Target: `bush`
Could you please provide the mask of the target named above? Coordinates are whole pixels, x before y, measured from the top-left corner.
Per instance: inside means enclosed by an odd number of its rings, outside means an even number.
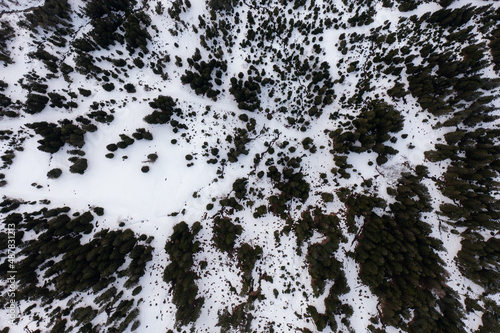
[[[55,169],[51,169],[47,174],[47,177],[51,179],[56,179],[60,177],[62,173],[62,170],[58,168],[53,168]]]
[[[139,58],[134,58],[133,62],[135,66],[139,68],[140,69],[142,69],[144,66],[144,62]]]
[[[235,197],[239,199],[243,199],[245,196],[246,198],[247,190],[246,188],[248,180],[243,178],[239,178],[233,183],[232,188],[235,193]]]
[[[232,11],[234,6],[237,4],[237,0],[209,0],[208,4],[210,8],[216,11]]]
[[[158,155],[156,153],[152,153],[152,154],[147,155],[148,161],[153,163],[158,159]]]
[[[87,97],[91,95],[91,91],[83,88],[78,88],[79,91],[82,96]]]
[[[83,158],[77,158],[70,167],[70,172],[74,173],[83,174],[85,174],[84,173],[88,166],[87,159]]]
[[[237,257],[241,268],[243,272],[243,277],[245,281],[250,281],[251,279],[253,269],[256,262],[261,257],[262,253],[262,248],[256,244],[255,248],[248,244],[249,243],[244,243],[238,251]]]
[[[133,290],[132,295],[134,296],[138,295],[142,290],[142,287],[140,286],[138,286]]]
[[[263,216],[267,213],[267,209],[265,205],[260,205],[262,206],[257,207],[256,211],[253,213],[253,217],[255,218],[259,218]]]
[[[140,140],[144,139],[150,141],[154,138],[153,137],[152,133],[148,131],[143,128],[136,129],[136,131],[132,135],[135,139]]]
[[[94,211],[98,216],[103,216],[104,214],[104,209],[101,207],[96,207],[95,206]]]
[[[136,89],[134,85],[130,83],[128,83],[124,85],[125,90],[129,93],[135,93],[136,91]]]
[[[84,137],[85,131],[70,121],[66,119],[61,121],[60,122],[61,126],[51,123],[43,122],[39,122],[25,125],[29,128],[34,129],[37,134],[43,136],[43,139],[38,141],[41,145],[37,149],[50,153],[55,153],[66,143],[70,144],[76,147],[80,148],[85,144]]]
[[[323,201],[326,202],[333,202],[334,196],[332,193],[323,192],[321,195]]]
[[[108,150],[112,152],[116,151],[118,148],[116,144],[110,144],[106,146],[107,150]]]
[[[49,100],[48,96],[33,93],[29,93],[25,104],[25,109],[23,110],[27,113],[31,114],[35,114],[41,112],[45,107]]]
[[[115,89],[115,85],[113,83],[110,82],[103,84],[104,91],[105,90],[109,92]]]

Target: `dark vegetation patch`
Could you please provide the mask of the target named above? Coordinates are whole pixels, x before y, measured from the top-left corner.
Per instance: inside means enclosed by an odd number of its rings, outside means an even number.
[[[85,144],[84,137],[85,131],[79,126],[74,124],[72,121],[66,119],[61,121],[57,124],[44,122],[38,122],[25,125],[43,137],[43,139],[38,141],[40,143],[39,150],[49,153],[55,153],[66,144],[66,143],[78,148],[82,148]]]
[[[360,263],[360,278],[379,298],[382,324],[404,328],[410,331],[430,330],[443,331],[461,331],[463,327],[463,311],[457,294],[445,284],[447,273],[444,268],[444,263],[436,252],[443,250],[441,241],[430,236],[431,226],[423,221],[422,213],[432,211],[429,192],[421,182],[423,177],[427,176],[427,168],[420,166],[417,174],[403,173],[395,189],[388,188],[387,192],[396,199],[383,214],[374,212],[374,208],[385,208],[385,201],[362,195],[352,195],[343,199],[348,209],[348,221],[354,222],[354,216],[363,217],[363,224],[357,235],[358,243],[352,256]]]
[[[171,263],[165,268],[164,275],[164,281],[172,285],[173,302],[177,308],[176,317],[176,325],[183,326],[195,321],[199,316],[201,308],[204,302],[204,297],[197,297],[198,289],[195,281],[198,277],[192,269],[194,262],[193,255],[200,250],[200,243],[194,239],[201,228],[201,224],[197,221],[190,229],[185,222],[181,222],[174,226],[174,231],[169,240],[165,246],[165,250],[169,256]]]
[[[15,229],[16,245],[19,250],[15,263],[17,288],[16,295],[17,300],[26,305],[41,302],[42,306],[50,304],[54,300],[67,300],[67,307],[63,309],[58,307],[43,315],[51,317],[49,328],[53,330],[64,329],[67,322],[71,319],[91,330],[108,327],[118,327],[123,330],[132,325],[138,326],[138,301],[134,298],[123,298],[123,291],[119,292],[114,285],[120,285],[120,280],[125,288],[131,288],[137,285],[140,279],[144,275],[147,262],[152,258],[152,248],[145,243],[146,235],[138,237],[130,229],[115,231],[106,229],[93,234],[95,218],[91,211],[69,215],[70,207],[62,207],[22,213],[14,212],[22,203],[7,199],[2,202],[4,217],[2,223],[7,227]],[[0,279],[6,280],[12,267],[7,252],[7,246],[1,246],[0,251],[4,259],[0,265]],[[98,308],[74,300],[73,296],[80,293],[91,294]],[[93,323],[93,319],[101,312],[106,312],[108,319],[104,325]],[[82,243],[81,239],[83,234],[92,235],[87,242]],[[4,306],[9,299],[3,296],[0,301]],[[1,232],[0,238],[7,239],[7,232]],[[28,238],[33,231],[37,236]],[[35,314],[36,321],[40,322],[40,317]],[[102,215],[96,207],[95,214]],[[129,260],[128,266],[123,265]]]

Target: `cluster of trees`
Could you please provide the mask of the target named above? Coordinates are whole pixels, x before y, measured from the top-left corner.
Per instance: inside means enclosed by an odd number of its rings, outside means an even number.
[[[209,0],[208,4],[209,8],[210,8],[216,11],[232,11],[234,7],[238,4],[239,0]]]
[[[95,120],[96,121],[102,123],[110,123],[114,120],[114,116],[113,114],[109,114],[106,112],[102,110],[97,110],[99,111],[93,111],[88,114],[88,117]],[[95,105],[96,109],[98,108],[98,105]]]
[[[338,241],[339,225],[340,220],[337,216],[333,214],[327,215],[323,214],[319,208],[316,208],[312,215],[310,211],[306,211],[302,213],[301,218],[294,222],[292,228],[293,226],[297,239],[297,244],[299,248],[305,240],[306,242],[313,234],[315,230],[328,236],[329,237]]]
[[[48,171],[47,176],[50,179],[56,179],[60,177],[62,173],[62,170],[59,168],[55,168]]]
[[[24,111],[29,114],[35,114],[41,112],[45,107],[49,101],[49,97],[46,96],[48,85],[44,84],[47,78],[42,78],[33,72],[29,72],[20,82],[22,88],[28,91],[27,99],[24,105]]]
[[[302,213],[301,218],[296,221],[289,219],[289,224],[285,227],[285,231],[293,228],[297,238],[297,250],[300,255],[300,246],[311,237],[315,230],[325,236],[324,241],[310,245],[307,251],[306,259],[309,265],[309,273],[312,279],[311,283],[315,297],[317,297],[324,293],[326,284],[329,280],[335,282],[330,289],[324,303],[326,308],[325,313],[318,313],[316,307],[312,306],[308,306],[308,312],[314,321],[316,326],[319,331],[323,330],[328,325],[333,331],[337,330],[338,324],[334,316],[344,316],[342,322],[349,328],[349,323],[347,319],[352,315],[352,308],[348,305],[342,303],[338,297],[350,291],[344,274],[342,270],[342,265],[335,257],[335,252],[338,250],[340,241],[343,237],[339,225],[340,219],[333,214],[325,215],[317,206],[313,211],[309,210]]]
[[[431,44],[424,44],[420,51],[424,61],[418,67],[409,62],[406,69],[409,74],[410,91],[418,100],[421,106],[433,114],[441,117],[443,126],[455,127],[445,137],[446,143],[436,144],[434,150],[424,153],[430,162],[449,161],[447,169],[437,183],[443,194],[453,201],[440,205],[440,214],[446,217],[449,224],[453,227],[465,227],[461,234],[461,248],[456,258],[458,266],[463,275],[484,288],[486,292],[478,299],[484,304],[488,304],[488,295],[498,291],[498,265],[499,243],[494,234],[498,228],[498,221],[500,217],[500,206],[494,193],[498,190],[497,178],[500,171],[498,162],[500,151],[496,146],[500,132],[489,124],[498,117],[494,114],[495,109],[492,103],[495,97],[495,88],[499,86],[497,81],[484,76],[481,71],[490,64],[485,54],[491,50],[495,67],[497,29],[491,24],[490,18],[498,17],[498,12],[487,7],[464,7],[457,9],[440,11],[423,16],[420,20],[448,29],[449,33],[446,37],[450,42],[460,45],[461,57],[457,58],[455,49],[438,50]],[[491,307],[477,305],[478,300],[469,299],[466,303],[467,311],[483,311],[483,320],[482,331],[495,331],[499,325],[491,320],[495,315]],[[489,51],[485,43],[471,43],[476,37],[471,27],[462,28],[464,24],[470,22],[475,16],[480,23],[479,29],[490,38]],[[437,67],[437,71],[430,70]]]
[[[335,96],[333,88],[333,82],[330,73],[330,65],[325,61],[318,65],[317,57],[316,59],[316,63],[310,66],[306,59],[301,68],[304,72],[305,78],[311,80],[307,87],[308,93],[305,102],[307,103],[308,107],[307,113],[309,117],[319,118],[321,115],[325,106],[332,104]],[[301,123],[304,121],[299,118],[298,122]]]
[[[172,7],[168,8],[168,10],[167,11],[171,18],[177,21],[181,21],[179,16],[182,12],[186,12],[190,7],[191,9],[191,4],[189,0],[176,0],[172,2]],[[164,7],[163,9],[161,2],[157,3],[156,10],[157,14],[161,15],[163,13]]]
[[[147,54],[149,52],[147,46],[148,40],[151,40],[151,36],[147,30],[151,23],[151,19],[146,13],[142,12],[130,13],[132,14],[127,15],[127,19],[123,25],[125,33],[125,41],[127,45],[127,49],[130,54],[134,54],[135,50],[139,48],[142,52]]]
[[[246,78],[244,73],[239,73],[237,77],[232,77],[230,91],[234,96],[240,109],[253,111],[261,108],[260,94],[265,86],[270,83],[272,87],[268,90],[269,98],[273,98],[278,91],[279,96],[274,98],[275,104],[274,108],[284,114],[290,125],[305,131],[310,122],[310,118],[316,118],[321,115],[325,106],[331,104],[335,97],[328,62],[320,62],[318,57],[314,55],[323,53],[321,46],[322,36],[316,37],[324,30],[325,22],[318,17],[319,11],[330,12],[333,6],[326,5],[321,8],[313,2],[308,9],[315,16],[309,20],[302,20],[294,18],[288,19],[284,8],[276,7],[272,10],[262,7],[255,7],[256,11],[247,12],[246,21],[237,14],[234,18],[235,26],[233,30],[237,28],[248,29],[245,39],[239,45],[247,49],[249,69]],[[257,70],[256,65],[263,65],[268,62],[273,63],[274,78],[266,77],[265,70]],[[290,38],[295,31],[303,39],[296,43],[291,43]],[[311,35],[313,44],[313,55],[306,55]],[[259,17],[259,29],[255,28],[257,24],[254,16],[258,11]],[[284,44],[287,48],[276,49],[276,43]],[[287,80],[298,81],[297,85],[286,84]],[[273,117],[272,110],[266,110],[269,119]],[[304,5],[300,3],[293,6],[298,8]]]
[[[45,30],[52,29],[63,35],[67,35],[71,30],[65,29],[72,26],[71,17],[72,10],[68,0],[46,0],[40,7],[36,7],[25,15],[25,21],[20,24],[26,26],[31,30],[35,30],[39,27]]]
[[[498,7],[496,10],[488,15],[485,15],[482,19],[482,24],[481,31],[484,33],[490,26],[494,26],[492,30],[489,37],[490,41],[488,45],[490,49],[493,60],[494,66],[494,70],[499,71],[500,69],[500,28],[493,23],[498,21],[500,18],[500,10]]]
[[[321,243],[317,243],[309,246],[307,256],[306,258],[309,264],[309,272],[311,276],[313,290],[316,297],[323,293],[327,280],[335,280],[341,273],[341,263],[332,255],[337,251],[339,242],[338,236],[334,238],[327,237],[327,239]]]
[[[176,116],[179,117],[182,115],[182,110],[177,107],[177,104],[172,97],[160,95],[148,104],[154,109],[159,109],[155,110],[144,118],[144,121],[150,124],[165,124],[171,122],[172,118]]]
[[[352,27],[357,26],[369,25],[370,24],[374,21],[374,17],[376,13],[374,6],[374,5],[371,1],[366,9],[367,10],[362,11],[360,10],[365,8],[361,6],[357,6],[355,15],[351,17],[347,20],[348,22]],[[351,2],[350,10],[351,8],[352,10],[354,3],[355,2]]]
[[[15,150],[21,150],[23,148],[17,147],[18,141],[11,130],[0,130],[0,141],[6,141],[10,139],[8,145],[13,149],[8,149],[4,151],[1,157],[3,164],[0,168],[4,169],[13,163],[13,159],[15,158]],[[0,184],[4,184],[0,186],[0,187],[6,185],[6,181],[4,180],[5,176],[4,174],[0,174]],[[23,141],[25,140],[21,140],[21,142]]]
[[[247,193],[247,189],[248,179],[244,178],[239,178],[237,179],[236,179],[232,186],[232,190],[234,191],[235,197],[239,199],[243,199],[246,197]]]
[[[220,204],[224,207],[227,206],[232,208],[238,211],[243,210],[243,206],[240,203],[240,201],[246,198],[247,190],[247,185],[248,179],[243,178],[239,178],[233,183],[232,188],[234,192],[234,197],[230,196],[220,200]]]
[[[143,139],[149,141],[153,140],[153,136],[152,133],[144,128],[138,128],[131,136],[137,140],[141,140]]]
[[[457,28],[462,26],[470,21],[474,15],[477,7],[468,6],[464,6],[459,8],[449,9],[444,8],[439,10],[432,13],[428,19],[428,22],[432,23],[437,24],[444,28]]]
[[[229,211],[231,214],[233,211],[234,210],[238,211],[244,210],[243,209],[243,207],[235,197],[226,197],[228,198],[221,199],[219,202],[222,207],[232,207],[230,208],[234,209]]]
[[[103,230],[93,235],[87,243],[81,243],[82,234],[92,234],[94,217],[90,211],[69,215],[70,207],[60,207],[21,214],[16,212],[8,214],[2,222],[7,225],[15,224],[19,263],[16,264],[18,288],[16,294],[17,299],[21,301],[33,301],[40,300],[45,303],[50,302],[55,299],[65,299],[77,292],[90,292],[97,294],[122,277],[126,278],[124,285],[128,288],[135,286],[144,274],[146,264],[152,257],[152,248],[145,243],[147,235],[137,237],[130,229],[114,231]],[[123,291],[118,294],[114,286],[114,292],[109,292],[105,300],[103,295],[96,297],[96,302],[102,305],[100,312],[109,310],[110,319],[106,325],[125,328],[132,322],[133,318],[127,316],[133,311],[137,317],[138,309],[132,310],[133,300],[122,300],[122,303],[130,305],[123,311],[119,311],[120,305],[113,306],[123,296]],[[89,332],[99,328],[90,323],[97,314],[97,310],[91,308],[85,309],[72,306],[64,310],[59,308],[50,313],[52,317],[62,319],[63,324],[52,321],[54,330],[63,328],[68,319],[76,320],[87,327]],[[0,277],[5,278],[9,268],[8,261],[4,261],[0,266]],[[9,207],[8,210],[16,209],[20,204],[3,202],[2,206]],[[25,239],[29,231],[36,233],[36,238]],[[128,267],[122,267],[126,261],[130,261]],[[95,212],[102,213],[102,209],[96,208]],[[6,251],[3,247],[0,251]]]
[[[316,326],[318,331],[321,331],[328,326],[335,332],[338,328],[338,324],[336,318],[337,316],[342,317],[340,322],[349,328],[350,326],[350,322],[349,318],[352,317],[353,311],[352,307],[348,304],[343,303],[339,298],[342,295],[347,293],[351,290],[347,284],[347,280],[343,271],[340,271],[336,276],[333,284],[324,300],[325,309],[325,313],[319,313],[315,306],[310,305],[307,309]]]
[[[246,144],[251,141],[248,137],[248,131],[243,128],[235,128],[234,139],[231,135],[227,136],[226,141],[234,143],[234,149],[232,146],[229,150],[227,154],[229,162],[234,163],[238,161],[238,156],[242,154],[247,156],[248,152],[248,149],[246,149]]]
[[[66,119],[59,122],[58,124],[44,122],[37,122],[25,125],[29,128],[34,130],[37,134],[42,136],[44,139],[37,141],[40,143],[39,150],[49,153],[55,153],[66,144],[66,143],[78,148],[82,148],[85,143],[84,137],[85,131],[79,126],[74,124],[72,121]]]
[[[124,149],[133,144],[135,141],[134,139],[125,134],[120,134],[120,139],[122,140],[115,144],[113,143],[106,146],[107,150],[111,151],[112,152],[116,151],[118,148],[123,149]]]
[[[235,330],[241,332],[251,332],[251,324],[253,316],[249,311],[250,307],[248,303],[242,303],[236,306],[234,306],[231,313],[226,309],[219,313],[219,318],[217,326],[220,326],[220,332],[223,333],[231,332]]]
[[[297,199],[304,203],[309,196],[310,185],[304,178],[304,174],[299,169],[298,173],[294,170],[300,166],[300,165],[296,158],[291,158],[288,163],[287,166],[283,168],[283,173],[280,172],[276,166],[272,165],[268,168],[267,176],[271,179],[274,187],[282,192],[277,195],[273,195],[269,197],[269,206],[268,211],[284,219],[288,218],[288,207],[287,205],[290,200]]]
[[[302,202],[305,202],[309,196],[310,184],[304,179],[304,175],[301,170],[300,164],[302,160],[300,157],[294,157],[290,158],[287,156],[279,161],[283,166],[282,173],[276,166],[265,163],[269,166],[266,175],[270,178],[275,188],[279,189],[282,192],[277,196],[271,196],[269,199],[270,206],[269,211],[272,211],[275,215],[285,216],[286,202],[294,198],[298,199]],[[295,170],[299,168],[299,172]]]
[[[404,60],[393,55],[380,58],[387,64],[392,62],[403,63],[409,76],[409,89],[423,108],[442,119],[442,125],[457,128],[445,135],[446,143],[435,144],[435,150],[426,152],[426,156],[431,162],[450,161],[449,167],[438,182],[443,193],[454,202],[440,205],[440,213],[448,218],[452,225],[468,228],[462,233],[462,247],[457,256],[457,262],[463,274],[485,288],[489,294],[496,286],[498,265],[492,265],[498,255],[498,245],[494,237],[485,236],[484,231],[496,229],[500,211],[493,193],[498,189],[495,180],[498,175],[498,150],[495,143],[499,133],[487,124],[495,119],[493,101],[495,97],[493,92],[499,82],[483,76],[481,72],[489,63],[486,54],[491,50],[494,66],[497,53],[497,30],[490,19],[498,17],[498,11],[487,7],[466,7],[453,9],[445,9],[423,15],[420,19],[409,18],[415,25],[414,33],[425,36],[421,27],[425,23],[430,23],[430,28],[444,35],[448,42],[440,45],[445,47],[438,49],[435,43],[426,39],[416,44],[423,61],[418,65],[413,64],[414,55],[408,55]],[[471,42],[476,40],[472,26],[463,27],[469,24],[473,17],[478,17],[480,31],[490,39],[490,44]],[[401,85],[389,92],[396,97],[403,97],[405,93]],[[408,50],[401,48],[400,54],[409,54]],[[492,314],[486,311],[483,316],[487,317]],[[447,29],[448,34],[443,34],[442,28]],[[457,57],[457,47],[461,53]],[[487,325],[482,328],[488,330]]]
[[[458,253],[457,262],[462,273],[476,283],[485,288],[487,294],[492,293],[498,290],[499,270],[497,259],[500,252],[500,245],[497,239],[493,235],[498,229],[500,217],[500,205],[494,193],[499,189],[497,180],[500,170],[500,150],[496,141],[500,134],[499,130],[486,128],[472,129],[464,129],[448,133],[445,137],[448,144],[436,145],[437,150],[426,152],[427,158],[434,162],[445,160],[452,160],[443,176],[438,183],[443,194],[452,199],[454,203],[445,203],[440,206],[440,213],[447,218],[450,224],[467,228],[462,233],[461,249]],[[491,235],[485,236],[484,231],[490,231]]]
[[[232,77],[230,81],[231,82],[231,86],[229,90],[235,99],[238,104],[238,108],[244,110],[253,111],[260,108],[260,100],[259,95],[261,92],[260,84],[258,80],[250,76],[248,78],[246,81],[242,81],[243,76],[243,72],[239,74],[239,79]]]
[[[241,225],[233,223],[229,217],[218,216],[214,219],[213,234],[213,241],[219,250],[231,254],[236,250],[234,248],[236,239],[244,231]],[[254,247],[245,243],[235,251],[238,264],[242,271],[243,285],[242,293],[251,292],[249,289],[252,285],[252,273],[255,264],[262,254],[262,249],[259,245]],[[227,206],[237,210],[242,210],[243,206],[238,201],[246,198],[248,179],[241,178],[236,180],[233,184],[234,197],[230,197],[220,200],[221,207]],[[225,327],[228,323],[233,322],[229,325],[235,326],[238,323],[246,322],[248,324],[247,320],[251,320],[246,313],[233,312],[232,316],[227,311],[221,315],[220,325]],[[235,222],[240,221],[236,217]],[[232,215],[232,210],[228,212]]]
[[[25,77],[19,81],[22,88],[28,91],[27,98],[24,104],[24,111],[29,114],[34,114],[39,113],[44,110],[49,101],[51,102],[50,107],[53,107],[69,109],[78,107],[78,104],[73,100],[77,98],[76,92],[68,92],[68,94],[72,99],[68,101],[67,97],[55,92],[47,92],[48,85],[45,83],[49,77],[41,77],[33,71],[25,75]],[[29,54],[29,56],[43,61],[48,69],[55,74],[60,67],[56,62],[57,58],[47,52],[41,47],[37,51]],[[8,101],[10,105],[10,99]]]
[[[380,165],[388,161],[387,155],[397,154],[397,150],[384,144],[387,141],[395,142],[395,137],[391,137],[390,133],[398,133],[403,127],[403,116],[393,106],[381,101],[375,100],[370,100],[362,109],[358,117],[351,122],[348,122],[349,128],[353,131],[345,131],[341,128],[331,132],[329,135],[333,142],[334,151],[335,155],[334,160],[336,165],[339,169],[339,173],[344,177],[349,178],[349,174],[344,170],[353,167],[346,163],[348,153],[353,152],[358,153],[375,151],[378,155],[376,162]]]
[[[473,281],[482,286],[487,294],[495,294],[500,288],[500,272],[498,260],[500,253],[500,240],[494,236],[487,238],[477,232],[471,230],[463,234],[464,239],[461,243],[461,249],[458,254],[458,264],[463,274]]]
[[[12,59],[10,57],[10,51],[9,51],[7,46],[7,42],[15,36],[14,31],[14,30],[8,22],[4,21],[1,21],[3,22],[0,22],[0,61],[3,61],[5,65],[6,64],[11,63]]]
[[[293,198],[298,198],[301,202],[305,202],[309,196],[310,185],[304,178],[304,174],[300,171],[296,172],[294,168],[284,168],[282,172],[283,179],[275,183],[274,186],[282,192],[281,195],[287,202]]]
[[[25,105],[24,111],[27,113],[32,114],[38,113],[42,111],[48,103],[49,99],[47,96],[35,93],[29,93],[26,100]]]
[[[151,37],[148,31],[151,21],[150,17],[143,11],[134,11],[133,9],[137,2],[128,0],[120,1],[101,1],[93,0],[86,3],[84,8],[84,12],[91,20],[92,30],[83,37],[75,39],[71,44],[77,51],[75,57],[76,70],[82,74],[96,77],[100,74],[104,74],[103,79],[107,82],[109,73],[103,70],[97,65],[97,61],[91,53],[100,48],[106,49],[117,42],[121,44],[125,44],[127,49],[132,56],[138,48],[140,57],[149,52],[147,44]],[[73,70],[66,65],[68,71]],[[115,66],[120,66],[116,61]],[[134,60],[134,64],[139,63]],[[141,62],[142,67],[145,63]]]
[[[147,14],[141,11],[132,11],[137,2],[135,0],[113,1],[101,2],[103,1],[94,0],[87,3],[84,9],[85,14],[90,18],[93,29],[89,32],[89,36],[102,48],[108,48],[108,46],[114,44],[116,40],[120,43],[126,43],[128,51],[133,54],[138,47],[143,52],[148,54],[147,42],[152,38],[146,28],[150,25],[151,20]],[[125,34],[121,35],[118,31],[122,26]]]
[[[10,110],[6,108],[12,104],[12,102],[11,98],[2,93],[8,87],[8,83],[2,80],[0,80],[0,116],[17,117],[18,115],[17,113],[11,110]],[[1,55],[0,53],[0,57],[1,59]]]
[[[183,326],[195,321],[199,316],[201,308],[204,302],[204,298],[197,298],[198,288],[195,281],[197,277],[196,273],[192,270],[194,254],[200,250],[200,245],[199,241],[195,241],[195,237],[201,229],[201,224],[198,222],[194,223],[191,230],[185,222],[181,222],[174,226],[174,232],[165,246],[165,250],[169,256],[171,263],[165,268],[164,275],[164,281],[172,284],[173,302],[177,306],[176,319],[176,324]]]
[[[68,251],[64,253],[63,260],[56,263],[46,270],[45,277],[50,277],[54,275],[54,282],[62,296],[67,296],[74,290],[86,290],[92,288],[97,291],[105,287],[108,283],[112,281],[112,276],[118,272],[123,275],[128,276],[125,286],[130,287],[136,285],[138,281],[143,274],[146,263],[152,258],[152,247],[137,244],[138,240],[129,228],[124,231],[114,231],[104,230],[94,235],[93,239],[88,243],[80,246],[73,251]],[[132,259],[129,266],[122,271],[117,271],[125,262],[127,256]],[[53,223],[62,224],[67,218],[55,218],[59,221]],[[144,240],[146,236],[142,236]]]
[[[227,63],[212,58],[208,63],[204,61],[200,62],[201,58],[199,49],[197,48],[192,58],[188,58],[187,61],[190,66],[196,70],[196,72],[186,70],[184,75],[180,77],[183,84],[189,84],[191,88],[199,95],[204,95],[217,101],[217,97],[220,93],[220,90],[214,88],[212,81],[212,73],[215,69],[215,74],[216,78],[213,80],[217,86],[222,85],[222,74],[227,71]]]
[[[74,59],[75,65],[75,70],[81,74],[86,75],[91,75],[96,76],[101,73],[102,73],[102,69],[96,65],[97,61],[91,54],[81,51],[76,54]]]
[[[227,217],[221,217],[217,216],[214,220],[213,233],[213,240],[215,244],[220,251],[225,252],[232,253],[235,243],[236,238],[242,233],[243,229],[241,225],[235,224]]]
[[[435,251],[443,250],[441,241],[430,236],[431,228],[422,218],[422,213],[432,211],[430,196],[427,189],[421,182],[427,175],[427,168],[421,165],[416,167],[415,173],[403,173],[395,189],[390,188],[386,190],[395,200],[382,215],[374,210],[386,206],[383,200],[360,194],[341,197],[348,209],[349,218],[362,217],[363,224],[357,235],[358,244],[353,255],[360,265],[360,279],[379,297],[382,326],[389,325],[415,332],[428,331],[464,332],[462,307],[455,292],[446,285],[446,273],[443,262]]]
[[[167,73],[163,72],[166,67],[166,63],[169,63],[171,59],[170,60],[170,55],[167,54],[157,58],[156,63],[154,62],[150,62],[150,66],[154,74],[159,75],[160,75],[163,80],[167,80],[168,78],[168,71]],[[137,67],[141,68],[145,65],[144,64],[140,58],[134,58],[134,63]]]
[[[74,173],[83,174],[85,174],[84,173],[88,166],[88,162],[86,158],[83,158],[74,156],[74,157],[69,158],[69,162],[70,160],[72,163],[72,164],[69,168],[70,172]]]
[[[468,125],[492,118],[487,114],[492,111],[488,104],[491,100],[491,96],[483,96],[484,91],[488,91],[499,84],[494,80],[480,75],[479,71],[489,64],[484,55],[488,52],[485,43],[476,43],[470,44],[465,42],[475,39],[472,30],[467,28],[445,36],[451,42],[459,43],[461,48],[461,58],[457,59],[455,49],[438,50],[432,43],[425,42],[419,51],[424,60],[421,64],[416,66],[410,61],[405,61],[409,84],[409,90],[423,108],[437,116],[449,115],[449,119],[443,125],[447,126],[455,126],[462,122]],[[426,21],[434,25],[455,29],[466,23],[475,15],[480,15],[484,8],[465,7],[451,10],[445,9],[436,12],[431,15],[424,15],[419,22]],[[437,66],[437,71],[432,70]]]
[[[424,3],[424,0],[410,0],[406,1],[402,0],[396,0],[396,1],[399,5],[397,6],[398,10],[402,12],[406,12],[414,10],[421,4]],[[386,7],[392,7],[392,0],[391,2],[385,1],[386,3]]]
[[[242,292],[245,293],[252,290],[249,290],[252,285],[252,274],[256,261],[261,258],[262,252],[263,252],[261,247],[257,245],[256,246],[252,246],[245,242],[237,251],[237,257],[239,266],[242,271],[243,285]]]
[[[68,0],[47,0],[37,7],[35,7],[26,13],[24,19],[19,22],[19,26],[31,30],[33,33],[38,34],[41,28],[46,35],[45,36],[44,42],[47,41],[51,43],[56,47],[66,47],[67,43],[67,37],[74,32],[73,27],[72,16],[73,12]]]

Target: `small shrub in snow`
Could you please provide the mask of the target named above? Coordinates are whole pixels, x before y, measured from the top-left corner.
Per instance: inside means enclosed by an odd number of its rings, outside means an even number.
[[[113,83],[109,82],[107,84],[106,82],[103,86],[104,90],[108,91],[109,92],[115,89],[115,85]]]
[[[95,206],[94,211],[98,216],[103,216],[104,214],[104,209],[101,207],[96,207]]]
[[[115,144],[110,144],[106,146],[107,150],[111,151],[112,152],[116,151],[118,148],[119,147]]]
[[[87,168],[88,166],[87,159],[83,158],[77,158],[70,167],[70,172],[75,173],[83,174]]]
[[[78,89],[81,95],[85,97],[87,97],[91,95],[91,91],[83,88],[80,88]]]
[[[129,93],[135,93],[136,91],[136,89],[134,85],[130,83],[128,83],[124,85],[125,90]]]
[[[157,160],[158,156],[157,154],[153,153],[148,155],[147,154],[148,161],[151,162],[155,162]]]

